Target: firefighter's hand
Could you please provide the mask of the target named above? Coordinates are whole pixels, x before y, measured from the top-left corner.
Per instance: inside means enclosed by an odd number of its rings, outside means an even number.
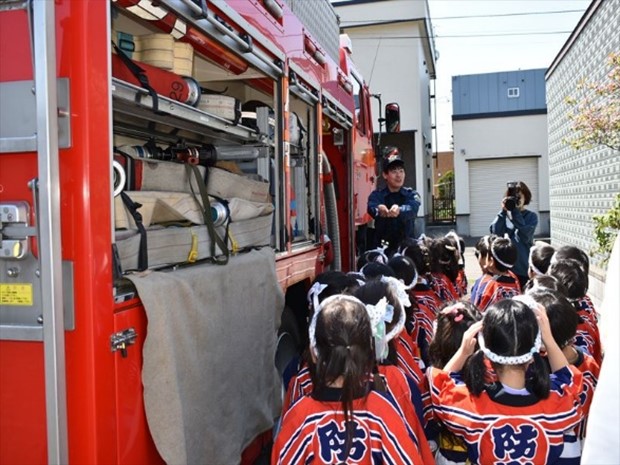
[[[392,218],[398,217],[400,213],[400,206],[395,204],[390,208],[388,216]]]
[[[385,205],[381,204],[377,207],[378,209],[378,216],[383,217],[388,217],[389,215],[389,211],[388,209]]]

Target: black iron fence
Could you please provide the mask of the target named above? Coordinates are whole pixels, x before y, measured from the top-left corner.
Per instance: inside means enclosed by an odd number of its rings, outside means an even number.
[[[455,201],[454,197],[450,197],[446,198],[433,196],[432,201],[432,219],[433,223],[456,223],[455,205]]]

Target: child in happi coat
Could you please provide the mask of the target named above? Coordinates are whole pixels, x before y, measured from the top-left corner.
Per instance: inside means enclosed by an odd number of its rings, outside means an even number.
[[[465,271],[465,258],[464,254],[465,248],[465,243],[464,239],[457,235],[455,231],[451,231],[444,236],[450,240],[451,240],[452,244],[457,250],[456,250],[458,257],[457,265],[458,265],[456,278],[454,284],[459,297],[464,297],[468,292],[468,283]]]
[[[306,343],[306,348],[298,359],[291,361],[285,371],[283,382],[287,388],[283,401],[282,415],[284,415],[293,403],[302,396],[307,395],[312,391],[312,378],[314,371],[314,367],[310,353],[309,348]],[[326,271],[316,276],[312,285],[307,294],[307,298],[310,318],[315,310],[325,298],[338,294],[351,294],[359,285],[356,278],[339,271]]]
[[[442,369],[452,358],[459,348],[465,331],[472,325],[482,319],[482,315],[473,304],[461,301],[443,308],[438,314],[436,322],[436,330],[430,346],[430,358],[432,366]],[[440,424],[436,424],[436,428],[439,432],[436,440],[438,447],[436,458],[436,465],[453,465],[466,464],[468,459],[467,448],[463,440],[456,436]]]
[[[582,417],[579,397],[582,391],[582,375],[576,368],[571,367],[553,337],[545,310],[539,305],[533,309],[515,299],[504,299],[490,306],[484,314],[482,321],[474,324],[465,332],[460,348],[443,369],[431,368],[428,373],[431,384],[431,394],[435,414],[449,430],[464,440],[467,446],[469,460],[474,464],[527,463],[534,465],[551,465],[557,463],[564,446],[564,435],[578,424]],[[497,376],[497,381],[489,383],[485,359],[490,361]],[[552,375],[539,352],[544,342]],[[476,343],[481,348],[476,351]]]
[[[558,463],[564,465],[578,465],[581,460],[582,441],[585,437],[585,428],[590,407],[600,371],[600,367],[593,357],[572,343],[577,327],[579,319],[575,308],[562,294],[549,290],[536,290],[516,299],[529,298],[545,308],[554,339],[566,357],[568,362],[579,370],[583,376],[583,388],[580,398],[583,414],[583,419],[575,430],[566,434],[564,447]]]
[[[456,248],[448,238],[443,237],[441,238],[426,238],[424,241],[428,243],[431,255],[431,276],[430,285],[436,293],[440,301],[444,304],[458,300],[459,296],[455,286],[456,279],[458,274],[458,253]]]
[[[575,339],[575,343],[580,347],[593,356],[600,366],[603,357],[598,324],[596,320],[596,313],[594,309],[586,304],[582,305],[585,301],[585,297],[588,289],[588,275],[581,266],[579,262],[573,259],[563,259],[555,260],[554,257],[548,270],[548,274],[556,278],[564,287],[566,291],[566,297],[572,302],[576,309],[579,317],[579,322]]]
[[[275,465],[320,464],[338,464],[351,463],[362,464],[391,463],[420,465],[424,463],[416,444],[418,440],[407,426],[393,398],[388,394],[373,389],[369,379],[375,359],[371,322],[364,304],[354,297],[339,295],[326,299],[314,313],[309,329],[311,353],[316,365],[316,377],[311,395],[299,399],[289,410],[283,418],[281,430],[274,443],[271,463]]]
[[[475,247],[475,251],[474,253],[482,272],[481,276],[477,278],[472,287],[470,297],[471,303],[477,306],[479,305],[486,286],[493,276],[489,271],[487,267],[487,258],[491,251],[490,249],[492,241],[496,239],[497,235],[485,235],[479,239]]]
[[[431,258],[430,251],[424,241],[418,241],[411,239],[407,239],[401,246],[400,253],[410,258],[413,262],[418,275],[417,282],[409,292],[414,322],[413,326],[410,331],[410,336],[420,350],[420,356],[425,366],[429,365],[428,349],[433,336],[433,326],[439,308],[443,305],[429,283],[432,279],[431,272]]]
[[[384,278],[380,280],[371,280],[356,290],[354,295],[364,303],[370,318],[374,341],[375,354],[377,363],[374,368],[374,377],[380,377],[385,381],[386,389],[395,399],[400,408],[408,424],[419,439],[419,448],[425,462],[434,461],[432,453],[426,441],[423,427],[426,423],[424,415],[425,409],[430,416],[430,399],[426,378],[418,365],[409,353],[402,353],[400,338],[402,334],[406,335],[405,326],[406,317],[402,300],[402,290],[398,290],[396,286],[403,284],[392,278]]]
[[[486,265],[488,272],[493,275],[489,280],[484,289],[477,305],[479,309],[483,312],[491,305],[499,300],[506,299],[521,293],[521,290],[518,278],[510,271],[516,262],[517,258],[517,252],[516,248],[510,239],[498,237],[491,241],[487,258]]]
[[[576,260],[587,277],[589,274],[589,257],[583,250],[577,247],[565,245],[556,250],[550,262],[553,262],[565,259],[569,259]],[[588,320],[594,324],[598,324],[598,314],[591,299],[587,294],[587,285],[586,287],[586,291],[582,297],[578,299],[577,308],[580,316]]]

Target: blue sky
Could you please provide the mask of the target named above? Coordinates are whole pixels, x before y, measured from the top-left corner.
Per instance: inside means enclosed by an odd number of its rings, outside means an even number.
[[[457,75],[472,74],[523,69],[547,68],[551,63],[589,5],[591,0],[428,0],[435,37],[435,45],[438,52],[436,89],[437,103],[437,145],[439,151],[450,150],[452,102],[451,91],[451,77]]]

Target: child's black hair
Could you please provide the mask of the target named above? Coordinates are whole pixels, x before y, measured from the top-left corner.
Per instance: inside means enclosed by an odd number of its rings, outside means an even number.
[[[383,249],[373,249],[365,252],[360,256],[358,258],[356,264],[356,268],[359,272],[367,263],[372,263],[376,262],[378,263],[387,264],[388,258]]]
[[[451,238],[443,237],[431,239],[429,247],[431,252],[431,266],[432,272],[445,274],[452,282],[455,282],[458,274],[459,265],[458,267],[459,256],[457,247],[453,242]]]
[[[394,271],[387,265],[380,263],[374,262],[370,262],[363,266],[361,271],[366,279],[367,280],[378,278],[382,276],[394,276]]]
[[[417,271],[414,263],[412,259],[404,255],[397,254],[390,259],[387,264],[394,272],[394,277],[401,280],[407,287],[411,286],[417,275]]]
[[[371,345],[372,333],[369,317],[363,304],[352,298],[344,296],[334,296],[329,301],[325,301],[324,307],[317,316],[315,335],[316,343],[316,372],[313,388],[313,395],[323,391],[339,378],[343,378],[342,393],[342,405],[346,425],[351,420],[353,412],[353,400],[363,397],[368,393],[368,381],[374,362],[374,352]]]
[[[493,304],[484,312],[482,334],[487,349],[500,356],[517,356],[526,354],[531,350],[535,343],[539,330],[538,322],[535,313],[525,304],[516,300],[504,299]],[[526,388],[539,399],[548,398],[550,389],[549,369],[539,353],[535,352],[533,356],[533,365],[526,372],[532,375],[526,381]],[[484,363],[484,353],[479,349],[468,359],[463,371],[464,379],[469,389],[475,396],[479,396],[485,387],[485,379],[486,367]],[[492,361],[492,365],[496,372],[501,372],[503,366]],[[527,369],[524,364],[523,370]]]
[[[431,272],[431,256],[430,251],[426,243],[412,238],[406,238],[401,244],[400,253],[410,258],[413,262],[418,272],[421,276]]]
[[[510,239],[502,237],[497,237],[491,242],[489,256],[493,258],[494,262],[494,265],[498,272],[503,273],[511,269],[517,260],[517,249]]]
[[[538,242],[530,249],[529,260],[529,266],[536,275],[544,275],[548,269],[552,258],[556,250],[550,245],[543,242]]]
[[[465,332],[472,324],[482,319],[482,314],[475,305],[466,301],[462,301],[444,306],[437,315],[436,322],[436,330],[429,348],[429,353],[431,365],[439,368],[443,368],[458,350]]]
[[[551,276],[557,278],[559,282],[563,284],[566,290],[566,297],[571,300],[580,299],[586,295],[588,288],[588,276],[580,264],[580,263],[572,259],[562,259],[557,261],[552,261],[547,273]]]
[[[482,256],[488,256],[491,252],[491,244],[498,236],[494,234],[487,234],[489,235],[482,236],[477,242],[475,246],[475,250]]]
[[[524,293],[528,293],[535,292],[539,290],[544,291],[544,290],[556,292],[566,297],[567,293],[566,289],[562,283],[558,281],[558,279],[553,276],[547,275],[536,275],[527,282],[524,287],[523,290]]]
[[[565,297],[557,292],[539,290],[528,294],[538,303],[545,307],[551,330],[554,339],[560,348],[563,348],[569,344],[575,335],[579,321],[579,318],[575,306]]]
[[[552,261],[557,261],[565,259],[569,259],[576,260],[580,265],[584,271],[587,276],[589,273],[589,257],[587,253],[578,247],[574,246],[566,245],[562,246],[556,250]]]

